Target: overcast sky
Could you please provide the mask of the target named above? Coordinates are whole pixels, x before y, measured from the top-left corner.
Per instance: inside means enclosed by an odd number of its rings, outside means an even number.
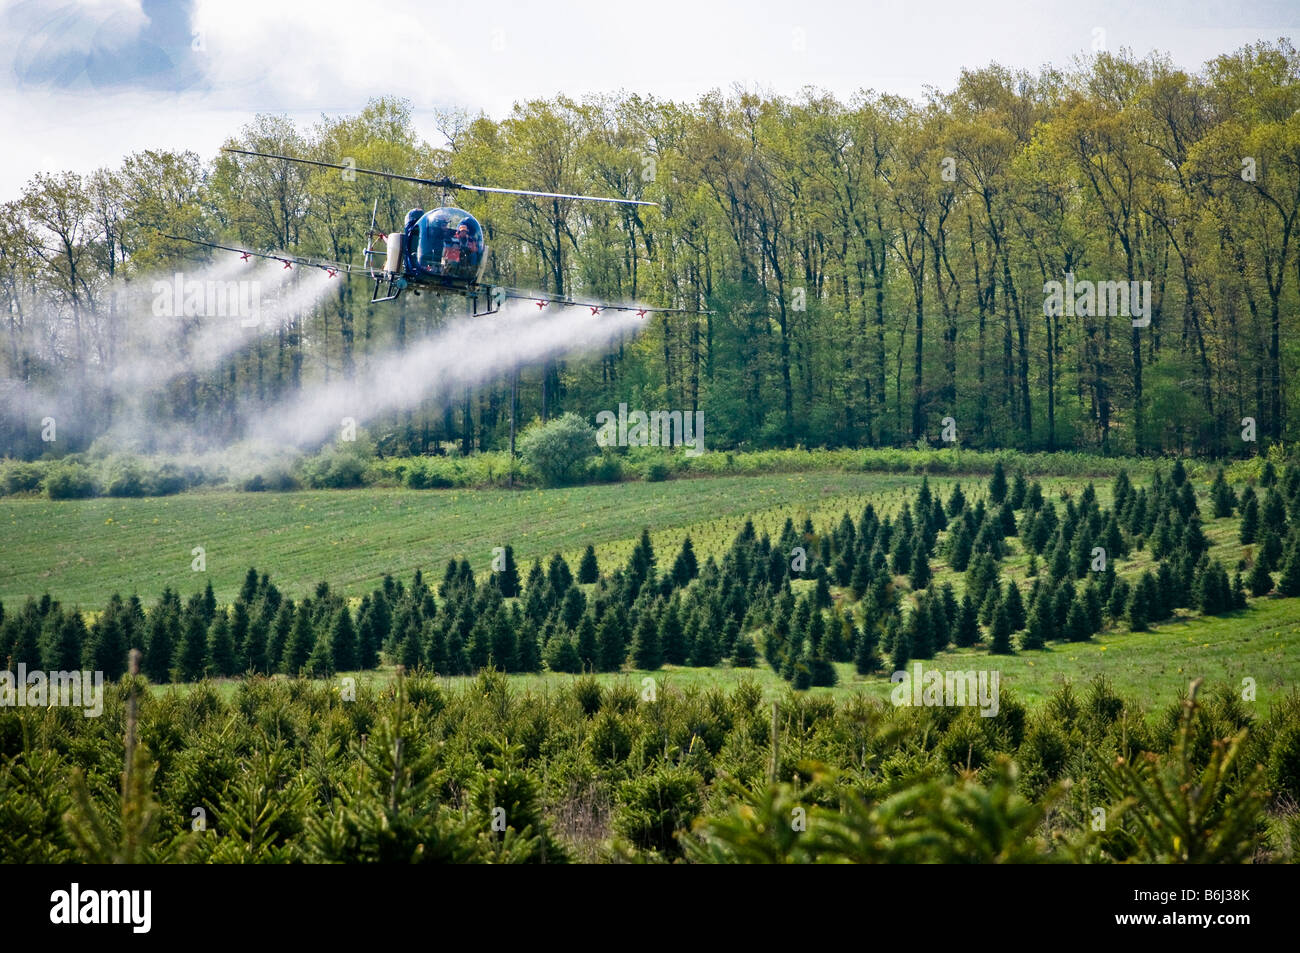
[[[396,94],[412,100],[420,133],[435,142],[430,113],[437,107],[459,106],[501,117],[519,100],[622,90],[681,100],[738,83],[786,94],[812,84],[846,97],[862,87],[919,97],[925,87],[950,88],[961,70],[997,62],[1013,68],[1064,67],[1099,44],[1109,50],[1166,51],[1182,68],[1197,69],[1209,58],[1260,39],[1297,38],[1300,6],[1295,0],[1097,2],[908,0],[801,0],[712,3],[705,0],[485,0],[478,2],[383,0],[337,3],[325,0],[0,0],[0,119],[7,136],[0,168],[0,201],[15,197],[33,173],[115,166],[129,152],[151,147],[192,149],[207,158],[255,112],[287,113],[306,125],[325,113],[355,112],[376,94]]]

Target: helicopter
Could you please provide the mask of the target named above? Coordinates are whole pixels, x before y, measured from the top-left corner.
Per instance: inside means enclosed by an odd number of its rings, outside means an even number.
[[[543,294],[491,284],[485,278],[490,255],[480,223],[468,211],[450,205],[428,210],[411,208],[400,231],[384,232],[376,228],[378,204],[375,200],[361,266],[344,263],[230,246],[171,234],[163,237],[240,254],[244,262],[254,257],[282,262],[287,269],[296,265],[324,270],[329,276],[364,277],[373,283],[370,304],[395,301],[408,289],[415,294],[460,295],[467,299],[474,318],[496,313],[508,299],[531,300],[541,310],[552,304],[568,307],[588,307],[595,316],[605,311],[632,312],[643,318],[650,314],[708,314],[694,309],[646,307],[576,300],[563,295]],[[224,152],[304,164],[425,185],[447,191],[462,191],[652,207],[658,203],[641,200],[472,185],[447,178],[430,179],[305,158],[227,147]]]

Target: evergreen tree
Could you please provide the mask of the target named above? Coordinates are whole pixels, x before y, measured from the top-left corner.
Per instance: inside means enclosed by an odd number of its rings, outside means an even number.
[[[1131,587],[1125,579],[1119,577],[1113,585],[1107,602],[1106,613],[1112,622],[1117,622],[1123,617],[1131,595]]]
[[[1071,604],[1069,609],[1065,628],[1068,641],[1076,642],[1087,640],[1092,634],[1090,630],[1087,608],[1081,593]]]
[[[174,613],[160,607],[150,613],[148,623],[148,646],[145,654],[144,673],[152,682],[160,684],[171,681],[172,665],[179,633],[178,618]]]
[[[568,633],[563,633],[552,638],[545,651],[546,662],[551,671],[567,673],[578,673],[582,671],[582,660]]]
[[[978,618],[978,610],[969,592],[963,594],[960,606],[960,616],[954,642],[959,647],[969,647],[974,645],[980,640],[980,634]]]
[[[236,668],[237,672],[244,672],[250,670],[250,655],[249,636],[251,625],[247,603],[238,599],[232,607],[230,620],[231,636],[234,647]]]
[[[1246,584],[1252,596],[1263,596],[1271,592],[1274,586],[1273,578],[1261,560],[1257,559],[1247,579]]]
[[[576,648],[581,664],[582,669],[586,671],[597,671],[600,666],[600,656],[597,637],[597,626],[592,612],[587,612],[582,617],[577,628]]]
[[[620,607],[606,612],[602,618],[598,634],[600,653],[600,670],[608,672],[620,671],[627,654],[627,647],[625,639],[625,624]]]
[[[756,648],[752,639],[747,634],[739,637],[732,655],[732,665],[739,668],[749,668],[755,666],[757,655]]]
[[[675,584],[680,587],[686,586],[689,582],[698,576],[698,565],[691,538],[689,534],[684,540],[671,571],[671,575]]]
[[[965,498],[961,488],[960,483],[956,483],[946,505],[946,511],[949,518],[955,517],[963,511],[965,507]]]
[[[585,550],[579,566],[578,577],[578,582],[582,584],[595,584],[599,577],[599,570],[594,545],[588,544]]]
[[[1007,609],[1008,621],[1013,632],[1023,631],[1027,623],[1027,614],[1019,588],[1014,582],[1008,581],[1004,603]]]
[[[254,567],[250,567],[246,574],[238,596],[238,600],[246,604],[252,604],[255,600],[258,592],[259,584],[257,571]]]
[[[283,669],[287,674],[296,675],[303,669],[315,645],[316,637],[312,624],[309,600],[304,599],[295,614],[294,623],[284,650]]]
[[[652,671],[659,669],[663,663],[662,647],[658,635],[658,628],[650,611],[642,613],[636,627],[632,648],[632,658],[636,669]]]
[[[1239,539],[1242,544],[1253,544],[1256,540],[1259,529],[1259,511],[1256,497],[1252,495],[1244,498],[1241,521],[1239,529]]]
[[[221,677],[231,677],[239,671],[230,625],[230,620],[226,610],[222,608],[214,612],[214,617],[208,631],[208,649],[207,672],[210,676]]]
[[[504,547],[503,569],[494,575],[494,581],[503,597],[510,598],[519,596],[521,592],[520,577],[512,546],[508,544]]]
[[[911,652],[910,637],[907,630],[897,625],[897,617],[891,615],[889,625],[893,630],[892,649],[890,662],[893,671],[904,671],[912,657]]]
[[[860,601],[866,593],[872,582],[872,573],[869,558],[860,558],[855,564],[851,581],[850,587],[854,601]]]
[[[177,652],[176,667],[179,680],[183,682],[197,681],[203,677],[206,668],[207,656],[207,624],[202,613],[201,604],[196,605],[192,603],[186,607],[180,644]]]
[[[932,577],[931,568],[924,547],[918,546],[914,552],[911,565],[909,582],[913,591],[921,591],[927,587]],[[829,590],[827,590],[827,598],[829,601]]]
[[[1014,651],[1011,640],[1011,623],[1005,600],[999,602],[994,612],[990,630],[990,651],[995,654],[1010,654]],[[1015,589],[1014,584],[1009,587]]]
[[[413,618],[410,624],[405,629],[397,648],[397,661],[409,672],[413,672],[418,669],[423,659],[423,647],[421,643],[420,630]],[[461,658],[453,669],[455,674],[464,674],[467,667]],[[290,655],[286,651],[286,659]]]
[[[306,676],[312,678],[330,678],[335,674],[334,653],[330,629],[324,629],[316,639],[309,655],[303,667],[303,671]]]
[[[517,668],[519,672],[533,673],[541,671],[542,665],[542,658],[541,649],[535,624],[524,618],[516,633],[517,649]],[[606,613],[606,617],[611,617],[614,613]]]
[[[360,668],[357,636],[348,607],[345,603],[340,607],[334,620],[330,640],[333,654],[332,667],[334,672],[346,672]]]
[[[855,645],[854,658],[855,669],[859,675],[870,675],[879,669],[881,661],[877,653],[879,636],[875,625],[867,625],[859,630]]]
[[[1021,648],[1026,650],[1044,648],[1047,641],[1055,636],[1050,600],[1041,597],[1033,603],[1024,633],[1021,638]]]
[[[1280,575],[1277,581],[1276,588],[1281,595],[1288,597],[1300,596],[1300,532],[1293,532]]]
[[[1024,508],[1028,490],[1028,486],[1023,471],[1018,469],[1015,474],[1008,498],[1011,508],[1015,510],[1019,510]]]
[[[660,618],[658,636],[663,655],[663,662],[675,665],[684,665],[688,658],[685,640],[684,627],[681,621],[677,600],[670,601]]]
[[[297,614],[295,605],[292,599],[284,599],[275,617],[268,640],[267,649],[267,666],[269,671],[274,672],[285,671],[284,660],[284,652],[290,638]]]
[[[994,504],[1001,504],[1006,498],[1008,487],[1004,469],[1001,460],[996,460],[989,484],[988,492],[989,500]]]
[[[1211,497],[1214,518],[1232,517],[1237,502],[1236,495],[1226,481],[1224,470],[1219,467],[1211,489]]]
[[[1148,569],[1143,574],[1134,588],[1128,606],[1128,618],[1130,630],[1134,632],[1146,631],[1149,627],[1151,607],[1158,603],[1158,590],[1155,578]]]
[[[722,653],[720,642],[716,634],[716,630],[706,619],[700,627],[695,643],[693,656],[690,661],[693,666],[700,667],[710,667],[715,666],[721,661]]]

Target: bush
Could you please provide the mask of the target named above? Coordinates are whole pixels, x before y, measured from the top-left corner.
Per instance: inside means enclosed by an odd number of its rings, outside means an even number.
[[[48,497],[53,500],[94,497],[99,491],[91,472],[85,465],[73,462],[60,462],[51,467],[44,478],[44,488]]]
[[[41,464],[12,460],[4,463],[0,468],[0,486],[5,494],[13,494],[39,491],[44,470]]]
[[[301,485],[295,476],[283,465],[269,467],[264,473],[256,474],[246,479],[240,484],[243,491],[252,492],[272,491],[283,492],[299,489]]]
[[[350,449],[328,448],[315,457],[305,462],[302,469],[306,483],[313,488],[343,489],[361,486],[367,469],[367,461],[361,454]]]
[[[109,468],[106,489],[107,496],[115,497],[139,497],[147,495],[146,475],[143,469],[134,459],[124,458],[113,461]]]
[[[544,485],[555,486],[570,483],[582,475],[587,461],[598,452],[595,431],[578,415],[570,413],[544,424],[535,424],[527,429],[520,440],[520,453],[525,464],[534,472]]]
[[[171,495],[183,491],[189,483],[185,476],[175,464],[167,463],[160,466],[154,474],[148,480],[148,494],[159,496]]]
[[[589,478],[595,482],[606,483],[620,482],[624,477],[622,461],[618,455],[610,451],[606,451],[591,465]]]
[[[661,482],[668,479],[672,471],[668,463],[664,461],[653,461],[646,467],[645,474],[645,480],[648,482]]]

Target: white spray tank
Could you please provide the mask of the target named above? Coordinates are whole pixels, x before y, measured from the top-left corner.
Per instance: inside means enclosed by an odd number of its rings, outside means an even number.
[[[403,236],[401,232],[389,233],[386,242],[386,256],[384,270],[391,274],[399,274],[402,270],[401,263]]]

